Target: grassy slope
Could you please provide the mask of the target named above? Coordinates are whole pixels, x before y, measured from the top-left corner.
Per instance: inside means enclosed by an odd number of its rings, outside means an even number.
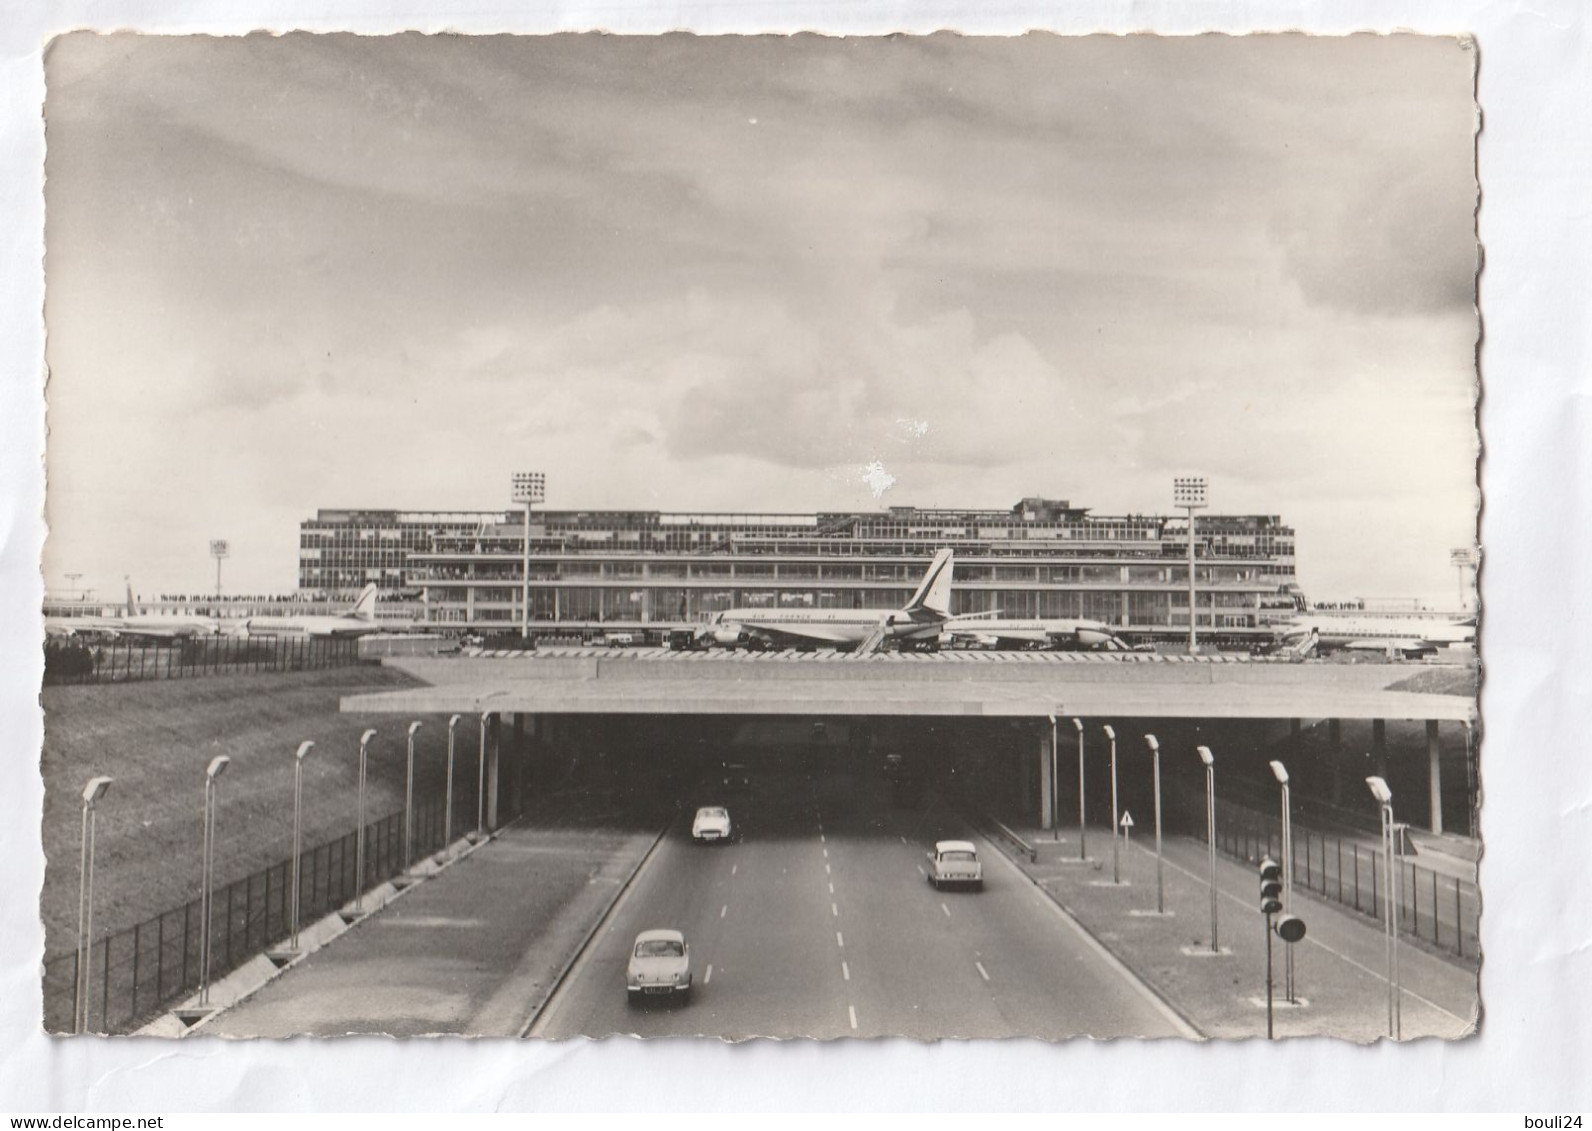
[[[351,832],[355,825],[358,735],[367,727],[379,728],[368,765],[367,814],[372,820],[403,807],[406,717],[341,715],[339,696],[414,686],[413,678],[388,668],[358,667],[326,671],[45,689],[42,771],[46,791],[42,831],[47,863],[41,906],[49,951],[72,948],[76,932],[82,784],[91,776],[106,773],[117,780],[99,809],[96,854],[96,935],[132,924],[200,895],[204,769],[217,753],[233,759],[220,784],[217,830],[217,880],[224,883],[285,858],[291,853],[293,752],[303,738],[318,744],[305,763],[304,847]],[[427,718],[416,745],[417,798],[441,790],[445,772],[446,718]],[[473,798],[477,739],[473,727],[461,723],[457,750],[459,785]]]

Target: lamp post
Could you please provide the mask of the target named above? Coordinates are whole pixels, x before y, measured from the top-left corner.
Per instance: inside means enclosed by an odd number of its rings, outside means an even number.
[[[215,816],[217,789],[217,780],[231,762],[227,756],[221,755],[211,759],[206,771],[204,814],[202,920],[203,935],[201,941],[199,1003],[202,1007],[208,1003],[212,924],[214,905],[213,887],[214,879]]]
[[[1079,826],[1079,858],[1081,862],[1087,860],[1085,841],[1085,820],[1086,816],[1085,791],[1084,734],[1082,721],[1074,716],[1072,721],[1077,733],[1078,751]]]
[[[1385,780],[1378,776],[1366,777],[1366,782],[1381,810],[1382,837],[1386,877],[1385,928],[1387,963],[1389,1036],[1401,1041],[1401,1000],[1397,929],[1397,870],[1394,857],[1395,826],[1391,792]]]
[[[1058,744],[1057,715],[1053,713],[1048,716],[1051,728],[1050,765],[1050,809],[1053,832],[1053,840],[1059,841],[1059,821]]]
[[[1291,836],[1291,796],[1288,772],[1281,761],[1270,761],[1270,767],[1280,786],[1281,796],[1282,834],[1282,899],[1285,915],[1293,912],[1292,891],[1294,864]],[[1293,1003],[1296,999],[1294,980],[1293,949],[1290,945],[1285,951],[1284,987],[1286,1000]]]
[[[372,728],[365,731],[360,737],[358,760],[358,792],[357,811],[355,905],[356,914],[363,911],[363,891],[366,873],[365,864],[365,842],[366,836],[365,803],[368,751],[369,744],[378,732]]]
[[[1145,739],[1153,758],[1154,804],[1157,868],[1157,914],[1164,914],[1164,883],[1163,860],[1162,819],[1162,808],[1159,765],[1159,742],[1153,734],[1146,734]]]
[[[444,847],[452,845],[453,789],[455,754],[455,734],[457,725],[461,720],[460,714],[455,714],[450,717],[448,726],[446,789],[446,803],[444,837]]]
[[[1216,847],[1214,790],[1214,756],[1208,746],[1201,745],[1195,749],[1205,768],[1207,801],[1207,832],[1209,852],[1211,939],[1211,953],[1220,954],[1218,930],[1217,856]]]
[[[299,946],[300,902],[302,773],[303,761],[316,743],[309,740],[301,742],[295,754],[294,769],[294,805],[291,902],[291,926],[290,949],[297,952]]]
[[[478,770],[478,817],[475,835],[478,841],[485,836],[484,820],[485,814],[484,798],[485,794],[485,760],[488,724],[490,712],[482,712],[479,725]]]
[[[522,552],[522,620],[521,629],[522,641],[529,638],[529,574],[531,531],[531,514],[533,504],[545,501],[545,472],[517,472],[512,475],[512,500],[523,505],[525,513]]]
[[[1197,653],[1195,551],[1195,510],[1207,506],[1208,480],[1203,476],[1181,476],[1173,478],[1174,506],[1186,509],[1188,517],[1188,575],[1189,619],[1188,651],[1191,655]]]
[[[404,812],[404,837],[403,867],[406,872],[411,865],[412,855],[413,815],[413,792],[415,741],[415,735],[423,724],[418,720],[412,722],[408,728],[406,750],[406,788]]]
[[[96,828],[96,804],[105,794],[113,781],[111,777],[100,776],[89,779],[82,793],[82,838],[80,860],[80,896],[74,1012],[74,1031],[80,1034],[86,1030],[88,1019],[88,971],[92,934],[94,844]]]
[[[1106,725],[1102,728],[1110,743],[1110,762],[1112,809],[1111,816],[1113,879],[1113,884],[1121,884],[1118,825],[1120,818],[1118,795],[1117,763],[1116,756],[1116,736],[1113,726]]]

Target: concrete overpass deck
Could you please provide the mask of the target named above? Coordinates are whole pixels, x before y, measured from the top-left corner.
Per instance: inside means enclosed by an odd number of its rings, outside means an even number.
[[[1242,658],[1023,652],[850,655],[829,652],[697,653],[571,649],[396,658],[385,661],[425,681],[423,687],[343,698],[344,712],[418,714],[479,712],[539,714],[857,716],[1043,718],[1053,712],[1094,717],[1413,719],[1472,722],[1477,714],[1474,696],[1394,689],[1417,672],[1464,669],[1448,665],[1287,663]]]

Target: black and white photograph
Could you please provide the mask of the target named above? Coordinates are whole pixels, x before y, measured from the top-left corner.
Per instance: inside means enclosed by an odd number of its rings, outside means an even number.
[[[1338,1039],[1359,1044],[1473,1037],[1482,1019],[1478,542],[1477,53],[1466,35],[1234,36],[150,35],[77,31],[45,50],[45,307],[48,427],[43,627],[42,1028],[56,1035],[597,1037]]]

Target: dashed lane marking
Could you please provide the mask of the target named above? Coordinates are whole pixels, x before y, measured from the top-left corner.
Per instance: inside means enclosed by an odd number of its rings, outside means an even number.
[[[727,904],[721,907],[720,918],[722,919],[726,917],[727,911]]]
[[[825,843],[826,841],[824,834],[820,831],[820,839],[821,843]]]
[[[842,933],[837,931],[836,934],[837,944],[840,948],[844,948],[844,942]]]
[[[847,981],[851,981],[851,976],[849,970],[849,965],[843,960],[842,965],[843,978]]]
[[[733,876],[737,873],[738,869],[738,864],[734,864],[736,865],[732,865],[732,870],[731,875]]]
[[[990,976],[983,966],[981,962],[975,960],[975,966],[982,977],[987,983],[990,979]]]
[[[848,1005],[848,1011],[850,1022],[850,1028],[855,1031],[858,1027],[856,1012],[854,1006]]]
[[[948,906],[943,902],[940,905],[942,910],[947,917],[950,917],[951,913]]]
[[[927,876],[927,872],[924,866],[918,863],[917,867],[921,875]]]
[[[705,971],[704,978],[704,984],[707,984],[711,982],[713,968],[712,964],[708,964]]]
[[[832,912],[832,916],[838,917],[838,908],[837,904],[832,902],[831,906]]]
[[[823,851],[823,855],[826,860],[828,855],[827,848],[826,847]]]
[[[830,865],[826,863],[825,866],[826,875],[832,874]]]
[[[827,886],[830,894],[834,895],[834,886],[831,881]]]

